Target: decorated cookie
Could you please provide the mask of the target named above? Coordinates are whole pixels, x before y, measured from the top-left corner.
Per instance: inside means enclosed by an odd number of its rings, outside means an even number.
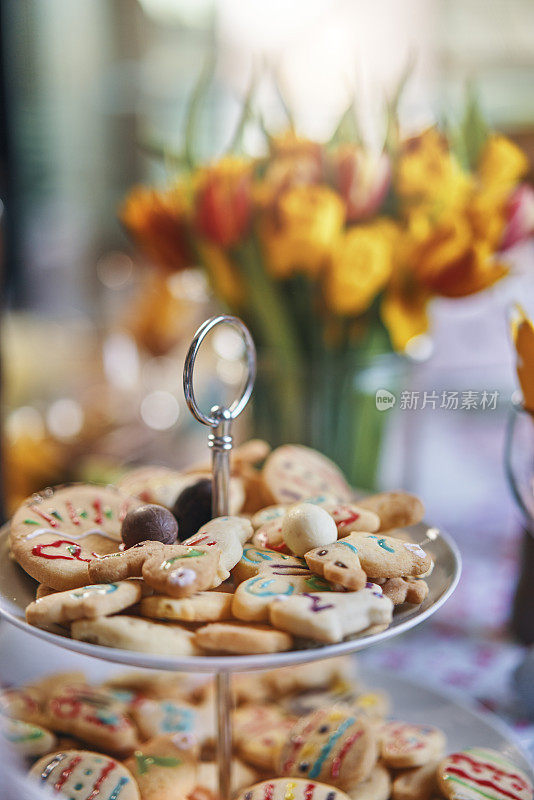
[[[348,791],[349,797],[353,800],[389,800],[391,789],[391,779],[388,771],[382,764],[376,764],[369,777]]]
[[[439,796],[439,792],[437,776],[437,767],[440,760],[433,760],[423,766],[406,770],[400,773],[393,782],[392,795],[393,800],[430,800],[435,797]]]
[[[141,602],[140,610],[142,615],[150,618],[191,622],[206,622],[223,620],[232,618],[232,604],[233,596],[230,592],[210,591],[204,591],[181,599],[157,595],[144,598]]]
[[[150,541],[139,543],[125,550],[105,555],[93,560],[89,565],[89,576],[92,582],[99,583],[115,582],[133,578],[141,577],[143,564],[151,556],[166,552],[165,547],[161,542]]]
[[[56,738],[54,734],[48,730],[39,726],[19,720],[4,718],[0,718],[0,735],[8,744],[13,749],[21,756],[26,758],[37,757],[50,752],[56,747]]]
[[[294,555],[301,556],[315,547],[327,545],[337,540],[338,536],[336,524],[328,512],[319,506],[309,503],[301,503],[293,506],[284,516],[281,523],[283,540],[289,549]]]
[[[310,571],[304,559],[283,553],[250,545],[244,545],[241,558],[232,571],[232,576],[236,584],[263,573],[270,575],[308,575]]]
[[[338,657],[316,661],[309,663],[279,668],[261,673],[261,680],[270,690],[274,698],[299,693],[303,693],[321,689],[337,692],[337,691],[355,690],[350,681],[354,678],[355,669],[351,660],[344,657]]]
[[[375,578],[408,577],[420,575],[428,570],[432,562],[431,557],[417,544],[400,540],[380,534],[353,533],[324,548],[316,548],[305,554],[306,562],[313,572],[323,575],[325,562],[335,562],[339,560],[346,565],[346,569],[356,569],[356,558],[367,576]]]
[[[56,590],[65,590],[90,584],[88,565],[100,556],[118,551],[121,540],[120,532],[122,521],[127,513],[140,505],[139,501],[112,488],[80,484],[54,490],[50,489],[25,501],[19,508],[12,519],[10,531],[11,549],[16,560],[33,578]]]
[[[380,519],[377,514],[370,510],[354,504],[346,503],[321,503],[322,507],[332,516],[337,527],[339,538],[343,537],[352,532],[367,532],[371,533],[377,531],[380,526]]]
[[[185,540],[183,544],[193,547],[219,548],[221,553],[218,571],[219,582],[226,580],[230,574],[230,570],[234,568],[241,558],[243,551],[243,545],[251,538],[253,531],[250,521],[243,517],[229,516],[215,518],[202,527],[195,535]]]
[[[370,584],[365,588],[357,592],[304,593],[300,595],[273,599],[269,609],[271,622],[276,628],[290,632],[298,636],[329,643],[341,641],[345,637],[363,631],[371,625],[389,623],[392,617],[393,605],[389,599],[383,596],[378,586]]]
[[[215,586],[219,582],[216,578],[221,552],[217,546],[211,547],[204,545],[195,546],[174,545],[165,547],[163,552],[152,555],[144,561],[142,569],[142,576],[146,583],[159,593],[173,597],[182,598]]]
[[[55,593],[31,603],[26,609],[26,621],[30,624],[40,627],[46,627],[55,623],[63,625],[77,619],[92,619],[96,617],[114,614],[134,604],[141,598],[142,592],[140,582],[128,581],[124,581],[116,583],[97,584]]]
[[[281,630],[276,630],[267,625],[238,623],[234,622],[219,622],[206,625],[196,630],[195,642],[201,648],[209,652],[216,652],[232,654],[256,654],[286,651],[292,646],[293,641],[292,636]]]
[[[123,476],[118,485],[123,492],[136,497],[145,503],[162,505],[169,509],[173,507],[178,496],[183,489],[195,483],[201,478],[210,479],[211,475],[210,469],[194,472],[181,472],[161,466],[147,466],[134,469]],[[230,481],[230,509],[232,514],[238,514],[244,504],[244,490],[242,481],[237,477],[232,477]]]
[[[102,617],[91,620],[79,620],[72,623],[71,628],[71,637],[78,640],[110,647],[162,655],[181,656],[197,655],[199,651],[195,644],[195,634],[176,623],[161,622],[124,615],[108,617]]]
[[[381,758],[386,765],[395,768],[405,768],[421,766],[439,757],[444,750],[446,742],[443,732],[436,727],[394,721],[383,724],[380,733]]]
[[[137,725],[142,741],[152,739],[157,736],[166,734],[183,733],[191,737],[191,746],[197,743],[194,706],[181,700],[165,699],[139,698],[134,704],[131,710],[131,715]]]
[[[288,553],[290,552],[283,538],[282,531],[282,524],[283,516],[265,522],[255,531],[251,539],[252,543],[255,547],[274,550],[278,552]]]
[[[401,491],[388,491],[367,497],[357,502],[359,506],[374,512],[380,519],[380,531],[387,531],[397,527],[401,528],[416,524],[422,520],[424,515],[424,507],[421,501],[414,495]]]
[[[71,800],[110,800],[140,800],[140,795],[136,783],[127,768],[113,759],[99,753],[82,750],[71,750],[52,753],[42,758],[34,764],[29,774],[42,785],[46,785],[51,790],[66,796]]]
[[[129,670],[126,672],[115,674],[108,678],[103,685],[110,691],[120,693],[131,701],[138,697],[148,697],[152,698],[186,700],[191,692],[192,684],[187,675],[182,673],[159,672],[143,670]]]
[[[274,503],[284,503],[291,504],[300,502],[323,492],[333,494],[338,500],[343,502],[351,500],[352,492],[343,475],[337,466],[324,456],[311,449],[298,445],[283,445],[272,452],[266,460],[263,470],[263,480],[271,495]]]
[[[126,549],[137,544],[148,541],[156,541],[165,544],[175,544],[178,534],[178,524],[172,513],[161,505],[147,504],[128,512],[122,523],[121,530],[121,537]]]
[[[309,551],[305,555],[306,563],[312,572],[339,587],[353,591],[361,590],[367,584],[367,576],[361,564],[357,549],[353,544],[343,539],[326,547],[322,546]]]
[[[388,578],[381,586],[384,595],[390,598],[395,605],[399,605],[403,603],[420,604],[426,599],[429,590],[427,584],[424,580],[412,578]]]
[[[298,720],[293,728],[286,744],[282,750],[279,761],[279,773],[284,775],[319,780],[341,788],[351,788],[370,777],[377,760],[378,753],[376,732],[372,723],[352,713],[351,708],[338,707],[328,709],[320,709]]]
[[[138,743],[136,728],[124,713],[120,704],[105,690],[86,685],[66,685],[51,693],[46,706],[46,713],[49,727],[56,732],[72,736],[98,749],[115,754],[129,754]]]
[[[276,504],[274,505],[266,506],[255,513],[251,518],[251,523],[255,531],[259,529],[267,523],[279,520],[284,516],[290,506],[286,504]]]
[[[269,618],[269,606],[275,597],[287,597],[310,592],[328,592],[333,589],[326,581],[310,572],[306,575],[276,574],[268,574],[262,573],[239,584],[232,599],[232,611],[234,616],[244,621],[267,622]]]
[[[526,774],[513,763],[494,750],[478,748],[470,748],[466,750],[448,755],[438,766],[437,773],[440,790],[448,800],[511,800],[532,800],[534,790],[531,782]]]
[[[194,744],[189,740],[188,736],[181,733],[176,733],[157,737],[143,744],[125,763],[138,784],[142,800],[184,800],[194,787],[197,779],[197,763],[198,755]]]
[[[284,778],[276,778],[259,783],[249,787],[236,796],[236,800],[290,800],[337,800],[348,800],[348,795],[330,785],[302,779],[282,777]]]
[[[3,690],[0,694],[0,714],[7,717],[39,725],[46,725],[47,718],[44,713],[45,695],[39,687],[26,687],[22,688],[14,688]]]
[[[281,750],[297,719],[285,713],[275,705],[260,705],[248,704],[234,711],[232,719],[234,740],[238,751],[243,759],[248,763],[262,770],[275,771]]]

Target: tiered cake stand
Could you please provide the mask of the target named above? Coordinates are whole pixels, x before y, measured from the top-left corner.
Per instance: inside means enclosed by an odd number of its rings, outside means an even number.
[[[427,579],[429,595],[421,606],[397,606],[391,625],[384,630],[369,629],[350,639],[333,645],[317,646],[272,654],[224,656],[193,656],[180,658],[129,651],[90,644],[71,639],[60,629],[56,632],[47,631],[28,625],[25,621],[25,608],[35,597],[35,582],[11,558],[9,552],[9,525],[0,530],[0,616],[30,634],[83,655],[136,667],[196,673],[214,673],[216,677],[216,700],[219,788],[221,800],[227,800],[231,797],[230,784],[231,749],[232,745],[230,675],[235,672],[278,668],[356,652],[396,636],[423,622],[439,609],[454,591],[460,576],[461,562],[459,551],[450,536],[444,532],[421,523],[407,530],[407,534],[414,543],[423,544],[435,563],[434,571]],[[206,321],[198,330],[189,349],[184,368],[184,391],[188,405],[196,419],[210,428],[209,445],[212,451],[213,471],[213,515],[220,516],[228,513],[229,454],[232,447],[231,423],[243,410],[252,392],[256,368],[255,348],[248,330],[238,318],[221,315]],[[195,360],[202,340],[217,324],[227,323],[238,329],[245,341],[248,366],[248,375],[241,397],[228,408],[215,405],[207,416],[198,407],[194,393],[193,380]]]

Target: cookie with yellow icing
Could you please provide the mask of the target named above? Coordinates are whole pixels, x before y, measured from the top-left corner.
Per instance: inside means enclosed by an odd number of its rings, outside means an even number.
[[[253,785],[241,791],[234,800],[350,800],[346,794],[333,786],[300,778],[282,777],[268,780]]]

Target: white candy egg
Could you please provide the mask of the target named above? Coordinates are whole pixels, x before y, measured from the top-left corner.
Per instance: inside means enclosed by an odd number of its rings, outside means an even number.
[[[301,503],[292,507],[282,519],[282,536],[289,549],[297,556],[302,556],[310,550],[316,547],[330,544],[337,541],[338,536],[337,527],[332,517],[320,506],[309,503]]]

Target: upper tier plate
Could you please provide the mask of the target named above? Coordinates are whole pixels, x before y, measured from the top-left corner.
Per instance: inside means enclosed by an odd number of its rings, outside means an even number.
[[[421,606],[407,605],[396,607],[391,625],[386,629],[375,633],[370,629],[344,642],[272,654],[219,656],[190,656],[179,658],[136,652],[90,644],[71,639],[65,634],[48,632],[29,625],[25,621],[25,608],[35,597],[36,582],[26,574],[9,555],[9,528],[5,525],[0,531],[0,616],[29,633],[65,648],[90,656],[131,666],[191,672],[245,671],[255,669],[271,669],[354,652],[382,642],[421,623],[439,609],[453,592],[458,582],[461,569],[461,559],[457,546],[448,534],[442,531],[434,540],[425,545],[425,550],[430,553],[435,563],[434,570],[428,579],[429,595]],[[427,524],[421,523],[406,530],[412,542],[421,543],[426,539]]]

